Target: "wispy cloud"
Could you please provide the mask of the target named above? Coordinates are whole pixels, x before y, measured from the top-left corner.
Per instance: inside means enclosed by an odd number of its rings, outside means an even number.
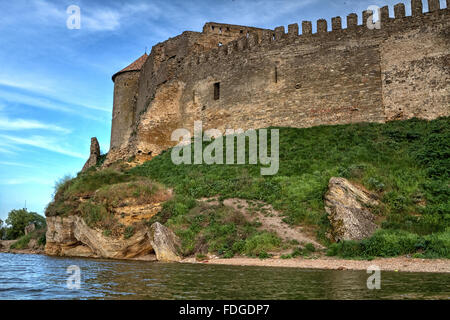
[[[9,149],[2,147],[0,147],[0,153],[5,154],[13,155],[17,153],[13,151],[12,151]]]
[[[117,11],[107,8],[94,10],[89,13],[89,11],[81,16],[81,27],[93,31],[112,31],[118,29],[120,25],[121,14]]]
[[[78,158],[84,159],[86,157],[80,153],[72,151],[70,147],[64,148],[61,146],[59,142],[49,137],[45,137],[36,135],[34,135],[28,138],[23,138],[9,135],[5,135],[1,134],[0,138],[5,139],[12,144],[30,146],[43,149],[65,155]]]
[[[19,93],[0,89],[0,100],[2,100],[11,103],[17,103],[27,105],[33,107],[50,110],[72,114],[91,120],[101,121],[105,121],[105,116],[96,116],[88,111],[101,111],[104,115],[111,112],[110,108],[77,104],[64,101],[60,101],[52,98],[39,96],[30,91],[25,93]],[[85,110],[87,112],[82,112],[81,110]]]
[[[0,140],[0,153],[10,155],[15,155],[22,150],[21,148],[15,145],[12,145],[11,143],[4,140]]]
[[[0,165],[8,166],[21,167],[31,168],[33,167],[29,165],[16,162],[10,162],[4,161],[0,161]]]
[[[88,31],[113,31],[118,29],[124,16],[123,11],[114,8],[102,6],[93,7],[90,3],[79,4],[80,8],[81,28]],[[60,4],[55,4],[48,1],[40,0],[34,0],[33,4],[36,9],[35,14],[41,23],[44,23],[48,25],[65,25],[65,22],[69,16],[66,12],[68,5]]]
[[[11,119],[0,115],[0,131],[8,131],[25,130],[40,129],[45,130],[56,131],[64,133],[69,133],[72,131],[69,129],[54,125],[41,122],[35,120],[23,119]]]
[[[11,76],[9,75],[1,76],[0,74],[0,86],[4,86],[21,89],[28,90],[36,92],[49,92],[50,90],[48,86],[43,85],[36,82],[28,82],[23,80],[23,77],[21,81],[17,81],[11,80]]]
[[[44,179],[29,177],[20,177],[18,178],[14,178],[4,179],[0,180],[0,184],[5,185],[16,185],[29,184],[33,183],[34,184],[49,185],[53,185],[52,181],[48,180],[49,179]]]

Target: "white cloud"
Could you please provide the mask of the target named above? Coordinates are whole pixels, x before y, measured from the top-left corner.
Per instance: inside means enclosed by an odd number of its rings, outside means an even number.
[[[85,14],[82,10],[81,17],[81,28],[86,28],[92,31],[112,31],[118,29],[120,26],[121,14],[117,11],[109,9],[99,9]]]
[[[2,86],[6,86],[21,89],[23,89],[35,92],[50,92],[50,90],[48,86],[44,86],[36,83],[39,83],[37,82],[30,82],[24,81],[23,77],[18,81],[11,80],[11,76],[5,74],[4,78],[3,79],[0,75],[0,85]],[[42,83],[42,79],[40,82]]]
[[[32,166],[16,162],[10,162],[4,161],[0,161],[0,165],[11,166],[21,167],[32,168]]]
[[[82,109],[100,111],[103,113],[109,113],[111,112],[110,108],[94,106],[90,106],[77,104],[73,104],[68,102],[62,101],[56,101],[50,98],[40,97],[36,96],[32,96],[32,93],[28,94],[23,94],[14,92],[10,92],[5,90],[0,89],[0,99],[12,103],[18,103],[23,104],[34,107],[50,110],[73,114],[75,114],[84,118],[103,122],[103,121],[107,120],[103,117],[99,117],[95,116],[88,112],[81,112]]]
[[[0,153],[6,154],[9,155],[15,155],[22,150],[21,148],[15,145],[13,145],[4,140],[0,140]]]
[[[13,151],[12,151],[9,149],[2,147],[0,147],[0,153],[13,155],[17,153]]]
[[[48,185],[52,185],[52,182],[48,179],[44,179],[29,177],[18,177],[20,178],[1,179],[0,184],[5,185],[14,185],[29,184],[33,183],[35,184]]]
[[[10,143],[16,145],[23,145],[35,147],[61,154],[77,158],[85,159],[85,156],[77,152],[72,151],[71,147],[63,148],[59,142],[49,137],[46,137],[34,135],[27,138],[23,138],[9,135],[5,135],[1,134],[0,138],[5,139]]]
[[[0,131],[4,130],[8,131],[21,130],[25,130],[40,129],[45,130],[56,131],[70,134],[71,130],[58,126],[37,121],[33,120],[23,119],[11,119],[4,117],[0,115]]]
[[[121,11],[107,7],[98,7],[94,8],[87,3],[83,4],[79,4],[80,9],[81,29],[91,31],[112,31],[117,30],[120,26],[120,22],[123,16]],[[34,14],[40,22],[50,25],[60,25],[65,26],[65,23],[69,16],[66,12],[68,5],[60,4],[57,5],[43,0],[34,0],[33,4],[36,10]]]

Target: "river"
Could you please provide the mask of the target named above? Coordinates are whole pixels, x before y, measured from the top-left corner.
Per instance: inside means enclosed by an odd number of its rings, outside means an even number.
[[[336,270],[311,270],[288,268],[228,266],[220,265],[168,263],[49,257],[44,255],[12,254],[0,253],[0,299],[450,299],[450,274],[386,272],[381,272],[381,289],[368,290],[366,283],[369,275],[364,271]],[[76,273],[66,273],[69,266],[80,271],[80,286],[69,290],[67,279],[72,276],[71,280]],[[76,282],[68,281],[73,288]]]

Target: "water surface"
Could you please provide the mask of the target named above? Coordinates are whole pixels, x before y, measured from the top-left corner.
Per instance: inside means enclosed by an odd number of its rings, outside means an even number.
[[[248,267],[200,264],[188,264],[67,258],[50,257],[42,255],[29,255],[0,253],[0,299],[450,299],[450,274],[381,272],[381,290],[368,290],[366,284],[368,274],[364,271],[307,270],[303,269],[267,267]],[[81,289],[71,290],[67,288],[67,268],[72,265],[78,265],[81,271]]]

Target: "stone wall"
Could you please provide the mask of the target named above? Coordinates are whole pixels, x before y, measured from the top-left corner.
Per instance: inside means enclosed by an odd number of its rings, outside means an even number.
[[[244,129],[274,126],[306,127],[324,124],[339,124],[368,121],[377,122],[415,117],[430,119],[450,114],[449,71],[449,44],[450,10],[430,6],[434,12],[422,14],[419,3],[414,0],[412,8],[414,17],[405,17],[404,6],[395,6],[395,19],[389,17],[389,7],[383,7],[380,12],[381,29],[369,29],[365,23],[371,18],[367,11],[363,13],[363,25],[357,25],[357,14],[347,16],[347,29],[342,29],[341,17],[332,18],[332,31],[328,31],[327,21],[322,19],[317,22],[317,33],[312,33],[311,22],[302,22],[302,34],[298,35],[298,24],[289,24],[287,34],[284,27],[267,30],[207,23],[202,33],[187,32],[154,47],[141,72],[135,116],[134,135],[128,140],[126,154],[142,153],[155,155],[174,144],[169,138],[173,130],[182,127],[192,130],[194,120],[202,120],[205,128],[240,128]],[[110,163],[118,158],[113,153],[107,158]],[[219,98],[214,94],[216,86],[220,86]]]
[[[447,14],[436,12],[417,17],[413,20],[407,17],[396,22],[398,24],[407,23],[415,26],[404,31],[390,35],[380,46],[381,60],[383,105],[385,109],[386,120],[405,119],[415,117],[427,119],[450,115],[450,16],[447,9]]]

